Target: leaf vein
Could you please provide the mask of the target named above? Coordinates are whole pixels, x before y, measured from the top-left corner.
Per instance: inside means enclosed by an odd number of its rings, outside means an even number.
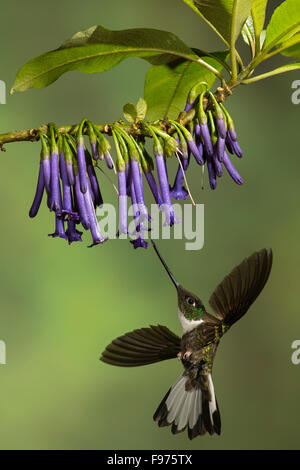
[[[180,57],[193,62],[199,62],[197,57],[194,58],[191,56],[173,51],[159,49],[157,48],[152,48],[138,49],[132,48],[130,49],[123,49],[119,51],[110,51],[112,50],[106,52],[89,55],[70,60],[56,66],[48,69],[41,73],[34,76],[27,80],[22,81],[21,83],[14,87],[12,91],[14,91],[23,86],[40,78],[48,73],[50,73],[53,71],[76,62],[81,62],[85,60],[91,59],[108,55],[114,55],[135,52],[154,52],[173,55],[177,57]]]

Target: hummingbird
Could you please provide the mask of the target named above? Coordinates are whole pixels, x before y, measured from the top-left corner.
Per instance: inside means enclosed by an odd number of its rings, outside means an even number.
[[[117,338],[108,345],[99,360],[111,365],[125,367],[132,367],[150,364],[169,359],[177,358],[181,361],[184,371],[164,397],[153,416],[159,427],[170,426],[173,434],[181,433],[187,428],[189,440],[199,435],[221,433],[221,419],[212,379],[212,371],[215,355],[221,338],[247,311],[263,289],[269,277],[272,265],[272,249],[263,249],[253,254],[232,270],[217,287],[209,299],[210,306],[214,314],[208,313],[200,298],[180,285],[175,278],[156,247],[155,243],[151,240],[155,251],[177,291],[178,303],[178,318],[182,328],[182,334],[181,338],[169,330],[166,326],[158,325],[137,329]]]

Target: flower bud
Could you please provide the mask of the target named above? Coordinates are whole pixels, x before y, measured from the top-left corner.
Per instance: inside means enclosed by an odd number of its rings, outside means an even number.
[[[94,160],[98,160],[99,158],[97,143],[97,137],[95,131],[91,122],[89,120],[87,123],[87,128],[90,144],[91,148],[92,156]]]
[[[237,184],[241,185],[243,184],[243,180],[242,178],[234,167],[229,156],[228,155],[226,151],[225,151],[224,155],[224,159],[223,163],[225,167],[229,174],[232,178]]]
[[[86,151],[87,171],[89,177],[92,193],[93,194],[95,207],[102,206],[103,202],[103,200],[95,171],[91,157],[88,151]]]
[[[44,163],[40,162],[39,169],[36,191],[32,205],[29,212],[29,217],[33,218],[37,215],[43,196],[45,184],[44,183],[43,164]]]

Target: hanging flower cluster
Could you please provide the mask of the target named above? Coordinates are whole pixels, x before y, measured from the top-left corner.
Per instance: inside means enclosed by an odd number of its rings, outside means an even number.
[[[217,178],[222,176],[224,166],[236,184],[243,184],[242,178],[235,169],[227,152],[242,157],[233,122],[225,107],[219,103],[211,92],[204,91],[196,97],[193,88],[189,95],[185,109],[177,121],[167,119],[163,122],[149,123],[144,120],[135,123],[130,132],[121,121],[106,127],[106,132],[112,136],[116,152],[116,159],[114,163],[111,154],[111,145],[96,125],[85,119],[81,122],[75,137],[65,133],[61,133],[54,124],[50,124],[48,135],[40,133],[42,147],[37,189],[29,215],[35,218],[45,191],[49,210],[55,213],[55,232],[48,236],[64,238],[70,243],[81,240],[82,232],[77,229],[79,224],[86,230],[90,230],[93,242],[91,246],[103,243],[106,239],[101,233],[95,210],[103,205],[103,201],[95,171],[100,161],[105,161],[108,169],[114,169],[118,177],[119,218],[118,235],[125,234],[134,238],[131,242],[135,248],[141,247],[146,248],[145,231],[151,229],[151,219],[144,200],[143,175],[148,185],[156,203],[165,216],[165,223],[172,227],[177,221],[171,199],[185,200],[190,193],[184,186],[186,179],[185,174],[189,166],[191,155],[201,167],[207,166],[210,188],[215,189],[217,185]],[[177,156],[179,164],[174,183],[170,185],[168,177],[167,166],[168,157]],[[134,233],[129,233],[128,216],[128,199],[130,199],[135,223]],[[145,137],[152,137],[154,158],[150,156],[145,147]],[[89,137],[90,152],[84,140],[84,133]]]
[[[240,158],[243,156],[242,151],[237,140],[237,136],[232,118],[222,103],[218,103],[213,93],[204,91],[199,95],[195,96],[196,86],[190,92],[185,109],[185,113],[195,109],[195,118],[189,125],[191,133],[187,133],[186,129],[181,126],[179,130],[183,132],[188,144],[188,149],[194,156],[199,165],[207,165],[209,181],[211,189],[215,189],[217,185],[217,178],[223,175],[223,165],[231,177],[239,185],[243,184],[243,180],[236,170],[227,152],[234,154]],[[187,160],[185,164],[185,170],[188,165],[188,154],[183,150],[181,158]],[[179,199],[185,194],[179,191]],[[179,179],[183,177],[178,175]],[[183,139],[180,141],[184,144]]]
[[[95,209],[103,203],[102,197],[95,171],[90,154],[85,147],[82,132],[85,119],[79,127],[76,141],[69,135],[61,135],[54,125],[50,125],[50,137],[40,134],[42,146],[37,188],[33,203],[29,212],[30,217],[36,217],[45,191],[47,196],[47,203],[49,210],[55,213],[55,231],[48,236],[63,238],[70,243],[81,240],[82,232],[76,229],[79,223],[86,230],[90,230],[93,241],[92,246],[103,243],[106,239],[102,236],[96,216]],[[105,154],[108,161],[109,158],[108,147],[105,147]],[[103,150],[105,146],[101,145]]]

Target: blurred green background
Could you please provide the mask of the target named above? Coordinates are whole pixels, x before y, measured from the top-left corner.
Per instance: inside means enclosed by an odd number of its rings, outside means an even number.
[[[40,145],[30,143],[7,144],[7,152],[1,154],[0,206],[2,225],[0,236],[0,300],[1,304],[0,337],[7,344],[7,365],[0,366],[0,448],[5,449],[205,449],[299,448],[299,388],[300,367],[291,363],[291,341],[300,338],[299,291],[299,199],[300,165],[298,136],[300,107],[291,103],[291,82],[300,78],[300,71],[238,89],[227,104],[234,117],[245,156],[235,164],[245,179],[244,187],[238,187],[225,175],[216,191],[200,190],[200,169],[190,172],[190,182],[196,201],[205,204],[205,247],[198,252],[184,250],[184,241],[161,241],[158,246],[181,283],[199,294],[205,303],[216,285],[231,268],[257,249],[271,246],[274,251],[274,266],[269,283],[248,314],[223,339],[215,361],[214,380],[222,417],[223,431],[220,437],[202,437],[190,442],[185,433],[173,437],[168,428],[159,429],[152,419],[152,415],[163,396],[180,373],[182,366],[175,360],[142,368],[118,369],[100,363],[98,357],[109,341],[131,329],[161,323],[179,333],[175,292],[151,249],[134,251],[128,241],[113,241],[88,251],[89,235],[85,235],[83,243],[69,247],[61,240],[48,238],[47,234],[53,231],[53,220],[44,203],[38,217],[30,221],[28,212],[35,190]],[[28,0],[25,4],[12,0],[1,5],[1,79],[11,86],[18,68],[34,56],[57,47],[74,33],[97,23],[113,29],[143,26],[172,30],[192,46],[210,50],[222,49],[222,44],[199,18],[179,0],[126,1],[64,0],[48,2]],[[46,90],[33,90],[7,97],[7,105],[0,105],[0,133],[13,129],[32,128],[53,120],[58,124],[77,123],[84,115],[99,123],[119,119],[123,104],[143,96],[143,80],[148,64],[140,60],[132,59],[101,75],[67,74]],[[103,193],[107,202],[117,201],[107,181],[102,181]],[[174,161],[169,173],[174,174],[177,165]]]

